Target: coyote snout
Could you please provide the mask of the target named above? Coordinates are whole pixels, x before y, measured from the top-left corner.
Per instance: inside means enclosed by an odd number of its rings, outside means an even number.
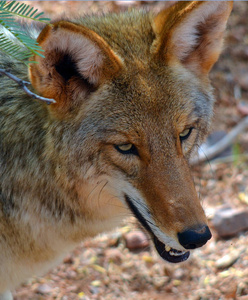
[[[188,258],[190,253],[185,250],[194,249],[203,245],[211,238],[211,234],[207,225],[207,221],[196,192],[187,162],[182,153],[181,147],[176,147],[177,143],[185,144],[176,136],[165,131],[165,137],[162,133],[157,132],[154,136],[144,138],[145,134],[143,134],[143,140],[150,140],[149,150],[146,148],[146,154],[149,161],[149,165],[144,164],[139,166],[139,172],[138,176],[130,180],[133,186],[133,191],[125,197],[126,202],[133,213],[153,238],[157,250],[161,257],[166,260],[172,262],[180,262]],[[149,130],[156,132],[155,125],[150,122]],[[170,149],[170,153],[166,154],[167,149]],[[148,130],[143,129],[147,133],[148,135]],[[165,124],[165,129],[169,124]],[[157,136],[161,137],[157,141]],[[165,154],[161,156],[159,152]],[[193,129],[191,134],[194,135]]]

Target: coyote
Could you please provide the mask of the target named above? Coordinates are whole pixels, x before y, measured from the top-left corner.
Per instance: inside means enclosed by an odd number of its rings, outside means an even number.
[[[10,291],[30,276],[43,273],[56,264],[83,239],[114,228],[131,211],[151,236],[158,254],[166,261],[177,263],[188,259],[190,250],[204,245],[211,237],[206,218],[195,190],[188,162],[190,157],[206,136],[210,126],[214,100],[208,74],[220,54],[226,23],[232,8],[232,2],[179,2],[157,14],[135,10],[119,14],[109,14],[101,16],[88,16],[70,21],[61,20],[47,26],[40,32],[37,41],[45,51],[45,58],[33,57],[39,64],[31,64],[28,70],[21,65],[2,55],[1,67],[8,69],[21,78],[30,80],[35,91],[42,96],[55,99],[56,103],[49,105],[32,99],[17,88],[10,79],[1,76],[0,108],[0,299],[11,299]]]

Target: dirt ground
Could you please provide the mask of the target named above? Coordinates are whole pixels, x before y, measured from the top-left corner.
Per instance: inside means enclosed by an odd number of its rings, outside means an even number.
[[[213,237],[203,248],[193,251],[189,260],[181,264],[173,265],[162,261],[155,252],[152,246],[148,246],[137,252],[130,251],[126,246],[125,236],[129,232],[135,231],[138,227],[132,217],[120,228],[115,231],[84,242],[63,260],[65,261],[43,277],[35,277],[26,281],[14,294],[15,300],[76,299],[86,300],[91,299],[118,300],[157,300],[164,299],[168,300],[185,299],[195,300],[206,299],[248,299],[248,232],[242,232],[238,236],[225,240],[220,239],[212,227]],[[213,125],[213,132],[221,130],[229,131],[247,114],[248,96],[248,2],[235,2],[233,11],[228,24],[225,48],[220,59],[211,73],[211,77],[215,90],[216,98],[215,115]],[[248,133],[244,132],[238,136],[236,141],[230,150],[233,156],[202,164],[192,168],[197,188],[210,223],[217,208],[222,205],[227,204],[233,207],[247,208],[248,202],[248,159],[244,154],[248,152]],[[74,2],[30,1],[33,5],[52,16],[76,14],[95,13],[111,11],[117,12],[135,7],[157,10],[171,3],[167,2],[136,2],[132,1],[112,2]]]

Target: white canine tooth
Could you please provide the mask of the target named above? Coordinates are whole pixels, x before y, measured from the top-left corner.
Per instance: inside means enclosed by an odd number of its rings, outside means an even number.
[[[166,244],[165,249],[168,253],[171,249],[171,247],[167,245]]]
[[[174,252],[173,250],[168,253],[172,256],[180,256],[185,254],[187,252],[181,251],[183,252],[179,251],[181,252]]]

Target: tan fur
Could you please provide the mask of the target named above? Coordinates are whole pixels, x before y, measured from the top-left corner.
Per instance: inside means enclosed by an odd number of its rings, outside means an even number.
[[[232,2],[219,2],[211,1],[211,3],[207,3],[203,1],[192,1],[190,4],[185,1],[181,1],[169,9],[160,13],[154,20],[154,29],[159,35],[156,47],[156,51],[159,55],[166,56],[170,59],[173,57],[184,63],[190,70],[196,72],[198,76],[203,75],[208,73],[219,56],[223,40],[223,34],[225,26],[225,20],[229,15],[232,8]],[[219,27],[215,27],[215,24],[219,22],[219,20],[223,20]],[[204,21],[204,28],[201,28],[200,24]],[[198,36],[200,30],[202,36]],[[196,28],[191,28],[193,24]],[[203,42],[199,41],[204,38]],[[198,23],[199,27],[195,26]]]
[[[194,187],[188,160],[206,136],[210,126],[213,102],[212,89],[208,79],[208,73],[219,55],[221,49],[223,32],[232,6],[230,2],[183,2],[163,11],[156,16],[150,13],[133,11],[117,15],[113,14],[99,17],[86,17],[69,22],[62,20],[44,28],[37,40],[45,51],[45,58],[34,57],[40,64],[30,64],[29,77],[35,90],[43,96],[55,98],[56,104],[48,105],[34,101],[20,91],[8,78],[0,77],[5,89],[1,90],[0,123],[0,170],[0,294],[14,288],[27,277],[44,272],[56,263],[81,240],[117,226],[122,219],[132,211],[150,233],[152,238],[157,238],[161,243],[179,251],[186,251],[179,237],[180,233],[206,226],[207,221]],[[17,75],[27,78],[27,70],[1,56],[2,65]],[[121,153],[121,146],[130,144],[133,152]],[[189,128],[192,132],[185,140],[181,137]]]

